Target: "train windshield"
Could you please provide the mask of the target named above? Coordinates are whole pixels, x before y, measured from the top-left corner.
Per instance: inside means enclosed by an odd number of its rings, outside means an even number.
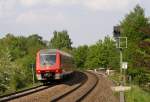
[[[56,62],[56,55],[46,54],[41,54],[40,57],[40,61],[41,65],[54,65]]]

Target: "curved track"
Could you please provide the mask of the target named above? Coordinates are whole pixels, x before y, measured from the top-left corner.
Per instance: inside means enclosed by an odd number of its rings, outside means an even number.
[[[8,101],[15,102],[51,102],[49,101],[54,102],[58,101],[63,102],[71,102],[80,101],[84,99],[96,86],[98,82],[98,78],[97,75],[91,72],[74,72],[74,74],[70,76],[61,82],[57,83],[54,83],[50,85],[46,86],[41,86],[33,88],[30,90],[28,90],[7,96],[3,97],[0,97],[0,102],[4,102]]]
[[[79,85],[71,89],[70,89],[67,91],[63,93],[62,93],[59,95],[52,97],[51,102],[57,102],[55,101],[60,102],[58,101],[63,102],[78,102],[84,99],[96,86],[98,82],[98,78],[97,75],[91,72],[85,72],[86,76],[87,74],[88,80],[84,81]]]

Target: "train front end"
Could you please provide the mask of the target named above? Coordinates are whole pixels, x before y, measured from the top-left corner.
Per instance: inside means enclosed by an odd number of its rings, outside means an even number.
[[[61,74],[62,72],[60,66],[60,53],[56,51],[58,50],[41,50],[37,53],[36,62],[36,75],[38,80],[41,81],[49,81],[53,79],[61,79]]]

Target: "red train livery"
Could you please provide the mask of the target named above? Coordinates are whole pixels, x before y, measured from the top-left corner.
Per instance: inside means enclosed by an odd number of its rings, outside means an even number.
[[[75,67],[73,59],[71,55],[62,51],[55,49],[44,49],[37,52],[36,61],[36,73],[37,79],[40,81],[44,81],[42,82],[48,81],[52,79],[62,79],[64,76],[73,72],[73,70]]]

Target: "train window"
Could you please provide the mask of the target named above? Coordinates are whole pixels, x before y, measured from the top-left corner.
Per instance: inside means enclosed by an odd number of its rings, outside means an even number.
[[[41,54],[40,57],[40,64],[43,65],[54,65],[56,62],[56,55],[48,54]]]

